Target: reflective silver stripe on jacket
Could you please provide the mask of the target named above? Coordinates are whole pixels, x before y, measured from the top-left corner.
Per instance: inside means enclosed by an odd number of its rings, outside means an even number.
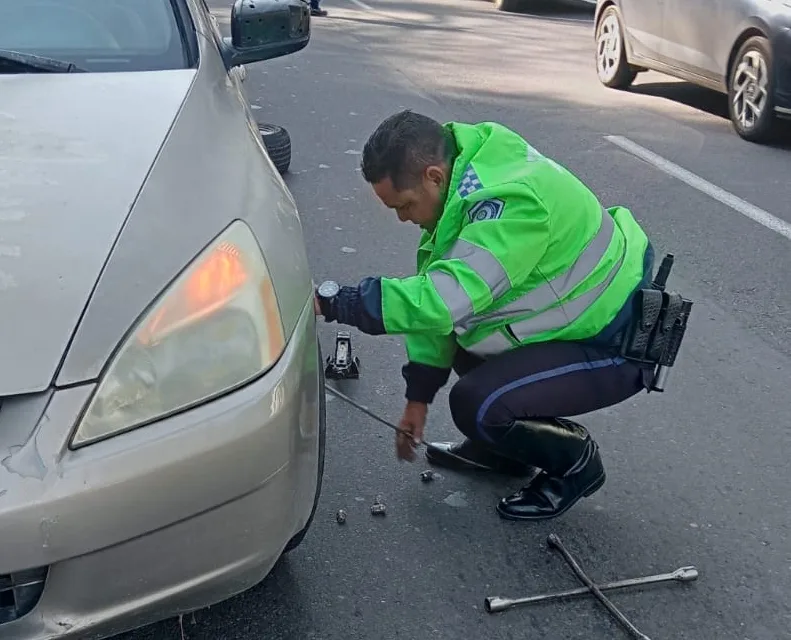
[[[497,331],[481,340],[475,344],[469,347],[464,347],[465,350],[475,355],[482,357],[489,357],[504,352],[514,347],[513,343],[509,340],[499,331]]]
[[[568,303],[546,311],[527,319],[509,325],[510,330],[518,341],[551,330],[559,329],[570,324],[582,315],[599,297],[606,289],[615,277],[623,263],[625,251],[609,273],[607,277],[601,284]],[[513,344],[500,332],[498,331],[471,346],[464,348],[469,352],[483,357],[495,355],[513,347]]]
[[[570,270],[564,273],[494,313],[474,318],[474,322],[469,323],[470,327],[486,319],[502,318],[531,311],[526,309],[525,300],[533,296],[532,303],[537,307],[535,294],[543,289],[542,298],[549,301],[543,308],[556,302],[561,296],[566,295],[594,269],[606,253],[614,234],[615,224],[608,212],[604,211],[600,229]],[[604,281],[589,291],[569,302],[541,312],[534,316],[509,325],[509,329],[515,338],[520,341],[547,331],[560,329],[574,322],[601,296],[617,275],[626,257],[625,245],[619,258],[609,271]],[[469,352],[482,357],[494,356],[512,348],[513,344],[500,330],[465,348]],[[509,308],[513,310],[509,313],[504,312]]]
[[[496,299],[508,290],[511,286],[507,274],[498,260],[491,252],[467,241],[459,239],[447,253],[443,256],[443,260],[458,259],[477,274],[486,284],[490,290],[492,299]],[[466,321],[473,316],[474,311],[472,302],[462,285],[452,276],[444,271],[432,270],[427,273],[437,292],[449,310],[455,326]]]
[[[457,279],[445,272],[437,270],[428,272],[428,276],[431,280],[438,294],[442,299],[450,313],[454,326],[472,316],[473,312],[473,305],[467,293]]]
[[[465,322],[458,323],[456,330],[457,334],[462,335],[474,327],[484,322],[512,317],[538,312],[556,303],[567,295],[587,278],[605,256],[615,233],[615,224],[609,212],[602,208],[602,221],[598,231],[569,269],[497,310],[489,313],[471,317]]]
[[[572,323],[580,317],[601,296],[618,273],[626,255],[625,249],[619,259],[611,269],[604,281],[589,291],[569,302],[543,312],[535,316],[510,325],[511,330],[517,339],[521,341],[530,336],[552,330],[559,329]]]

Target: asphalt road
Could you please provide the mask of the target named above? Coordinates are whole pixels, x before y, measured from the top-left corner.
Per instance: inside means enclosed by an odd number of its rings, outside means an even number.
[[[590,12],[537,7],[532,15],[501,14],[481,0],[324,0],[331,16],[315,20],[313,41],[303,53],[249,68],[248,89],[262,119],[289,127],[295,155],[287,181],[300,206],[317,281],[330,277],[349,284],[368,274],[407,275],[413,267],[416,230],[400,223],[376,201],[357,170],[362,143],[383,117],[406,107],[443,119],[497,120],[518,130],[539,149],[579,174],[607,204],[630,205],[660,252],[673,251],[678,259],[670,285],[697,300],[688,338],[666,394],[647,395],[583,419],[601,443],[609,480],[601,491],[559,519],[541,524],[506,523],[493,512],[498,497],[519,487],[518,483],[448,474],[430,485],[418,481],[424,462],[401,464],[395,460],[391,433],[330,397],[328,454],[324,490],[315,524],[302,547],[286,558],[259,587],[213,608],[122,636],[124,640],[202,640],[490,639],[607,640],[626,636],[597,604],[586,599],[488,615],[482,607],[485,595],[525,595],[579,586],[564,561],[545,547],[547,533],[557,532],[596,580],[607,580],[663,572],[693,563],[701,573],[697,583],[617,593],[611,599],[652,639],[780,640],[791,637],[791,497],[791,434],[791,239],[749,218],[768,214],[791,223],[791,142],[766,148],[742,142],[731,130],[723,97],[655,74],[644,74],[631,92],[608,91],[598,84],[593,67]],[[401,340],[354,335],[354,346],[362,361],[363,377],[343,389],[373,409],[396,420],[403,404]],[[718,200],[614,144],[608,136],[621,136],[728,192]],[[456,438],[443,393],[431,411],[428,438]],[[385,496],[387,517],[373,519],[368,510],[376,494]],[[335,327],[321,327],[324,349],[331,350]],[[335,512],[343,507],[349,514],[345,526],[336,525]]]

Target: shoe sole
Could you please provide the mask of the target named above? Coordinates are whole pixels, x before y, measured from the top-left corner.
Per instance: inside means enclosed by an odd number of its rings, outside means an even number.
[[[571,502],[563,509],[555,513],[546,515],[534,516],[515,516],[501,511],[499,504],[496,507],[496,511],[501,518],[512,521],[533,521],[546,520],[558,517],[565,513],[584,497],[590,497],[600,489],[604,484],[606,480],[606,473],[603,472],[601,476],[594,481],[578,498]]]

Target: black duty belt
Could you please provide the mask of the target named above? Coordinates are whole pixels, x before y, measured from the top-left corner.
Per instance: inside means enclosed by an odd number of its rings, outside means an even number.
[[[637,291],[633,301],[634,306],[632,319],[630,323],[618,337],[616,346],[624,359],[638,363],[643,369],[643,382],[648,391],[663,392],[670,368],[674,365],[684,338],[693,302],[676,292],[668,292],[664,289],[674,261],[674,254],[667,254],[661,264],[656,277],[649,287]]]

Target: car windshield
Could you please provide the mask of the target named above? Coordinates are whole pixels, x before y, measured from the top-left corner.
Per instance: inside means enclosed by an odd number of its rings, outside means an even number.
[[[34,55],[71,63],[82,70],[92,72],[161,70],[185,68],[188,64],[187,52],[171,0],[0,0],[0,50]],[[24,70],[19,63],[0,60],[0,73],[17,73]]]

